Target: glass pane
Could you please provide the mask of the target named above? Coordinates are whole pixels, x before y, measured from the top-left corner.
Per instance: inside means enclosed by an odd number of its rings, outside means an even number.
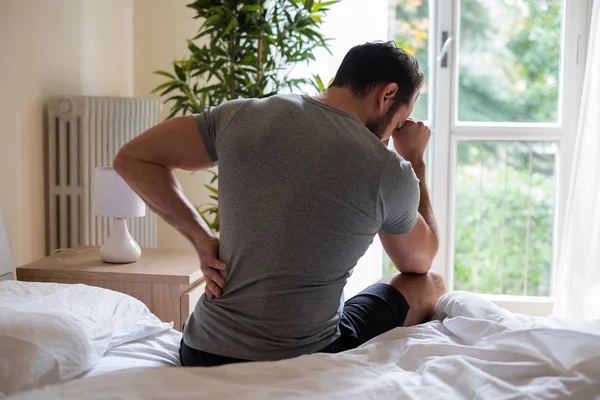
[[[460,4],[460,23],[458,69],[459,76],[458,101],[458,120],[477,122],[556,122],[558,118],[558,102],[560,58],[562,0],[462,0]]]
[[[428,0],[389,0],[388,4],[389,10],[389,38],[396,42],[397,46],[402,48],[411,54],[414,55],[425,75],[425,84],[422,89],[418,100],[413,111],[412,117],[416,119],[425,121],[429,119],[429,90],[428,86],[429,78],[428,52],[429,32],[429,4]]]
[[[458,162],[456,168],[454,286],[455,290],[466,290],[480,293],[537,296],[550,296],[555,200],[555,166],[557,147],[556,142],[525,142],[463,141],[458,143]]]

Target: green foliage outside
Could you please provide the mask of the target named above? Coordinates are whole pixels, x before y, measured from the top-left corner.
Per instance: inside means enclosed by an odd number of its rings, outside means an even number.
[[[558,107],[558,90],[560,59],[562,0],[524,0],[520,2],[469,0],[462,0],[461,5],[461,34],[459,44],[459,97],[458,120],[463,121],[494,122],[556,122]]]
[[[196,12],[195,18],[202,21],[197,35],[188,41],[189,57],[173,61],[173,71],[154,71],[167,80],[152,91],[168,98],[164,101],[172,107],[167,119],[174,116],[202,112],[208,107],[218,105],[225,101],[240,98],[265,98],[276,94],[284,88],[292,90],[311,85],[321,91],[324,85],[318,76],[298,78],[292,78],[288,75],[293,65],[316,59],[313,54],[316,48],[328,48],[327,40],[319,31],[329,7],[339,1],[305,0],[197,0],[187,6]],[[214,171],[211,185],[205,185],[215,203],[204,204],[198,207],[200,214],[214,231],[219,231],[218,190],[213,184],[218,177]]]
[[[459,151],[466,154],[457,166],[457,193],[455,211],[455,256],[454,283],[456,289],[478,292],[517,295],[549,295],[552,254],[552,233],[554,214],[554,182],[552,176],[556,147],[553,143],[527,142],[459,142]]]
[[[553,239],[554,201],[554,168],[556,144],[543,142],[513,142],[467,141],[458,143],[457,155],[455,211],[454,289],[486,293],[545,296],[550,294]],[[558,118],[558,85],[560,73],[561,0],[524,0],[519,2],[471,0],[462,0],[460,10],[460,37],[458,45],[458,120],[481,122],[556,122]],[[428,47],[429,9],[427,0],[396,0],[396,22],[395,33],[397,44],[412,52],[428,76]],[[417,104],[413,116],[428,120],[427,85]],[[388,258],[384,257],[384,274],[397,272]]]
[[[397,46],[412,54],[417,60],[421,69],[425,75],[425,82],[413,111],[412,117],[422,121],[429,120],[428,109],[429,95],[431,82],[429,78],[429,73],[428,54],[429,48],[428,44],[429,36],[429,8],[427,0],[390,0],[396,2],[396,18],[395,37],[389,38],[395,41]]]

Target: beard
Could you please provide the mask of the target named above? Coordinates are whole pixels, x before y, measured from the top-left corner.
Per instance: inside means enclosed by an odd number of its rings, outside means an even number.
[[[382,116],[367,122],[366,126],[377,138],[381,140],[384,136],[386,131],[389,127],[395,114],[398,110],[399,106],[392,105],[392,107]]]

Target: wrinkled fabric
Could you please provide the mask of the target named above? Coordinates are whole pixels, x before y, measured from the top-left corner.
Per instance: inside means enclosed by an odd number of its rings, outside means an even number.
[[[59,399],[205,399],[233,398],[256,399],[428,399],[600,399],[600,321],[572,324],[555,318],[534,318],[510,313],[473,294],[456,292],[442,296],[436,309],[436,315],[440,320],[409,328],[397,328],[372,340],[355,350],[333,355],[316,354],[283,361],[241,364],[210,368],[159,368],[136,372],[113,374],[73,381],[60,386],[52,386],[13,397],[20,400]]]
[[[182,336],[180,332],[171,329],[171,330],[117,346],[107,351],[100,361],[89,371],[81,377],[91,377],[119,371],[131,371],[135,369],[144,369],[164,367],[181,367],[180,357],[178,353]]]
[[[63,382],[85,373],[94,367],[106,352],[115,346],[169,330],[172,325],[162,322],[150,312],[144,304],[130,296],[97,287],[48,283],[35,283],[11,281],[2,281],[0,285],[0,395],[7,394],[44,385]]]

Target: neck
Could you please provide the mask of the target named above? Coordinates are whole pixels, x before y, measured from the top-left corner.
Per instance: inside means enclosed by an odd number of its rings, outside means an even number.
[[[331,87],[324,92],[314,97],[325,104],[343,111],[356,117],[365,125],[367,124],[369,114],[370,116],[371,110],[366,105],[365,99],[357,97],[350,89],[341,87]]]

